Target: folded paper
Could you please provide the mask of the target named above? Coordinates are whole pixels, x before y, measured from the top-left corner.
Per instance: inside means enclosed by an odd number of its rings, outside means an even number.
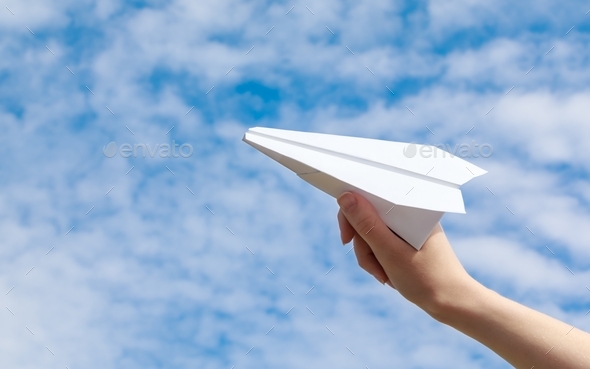
[[[295,172],[302,179],[335,198],[345,191],[358,192],[373,205],[380,217],[388,227],[416,249],[420,249],[445,212],[465,213],[463,199],[460,186],[477,176],[484,175],[486,171],[435,146],[336,135],[254,127],[245,132],[243,141]]]

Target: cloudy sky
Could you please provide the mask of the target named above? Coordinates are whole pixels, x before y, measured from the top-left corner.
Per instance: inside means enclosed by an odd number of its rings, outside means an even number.
[[[29,368],[349,368],[511,368],[482,345],[439,323],[358,268],[350,246],[341,246],[336,221],[337,203],[240,140],[247,127],[261,126],[433,144],[493,146],[491,157],[468,159],[490,172],[463,187],[467,214],[446,214],[442,223],[457,254],[470,273],[483,284],[519,302],[590,332],[590,165],[588,144],[590,137],[590,4],[585,1],[335,1],[312,2],[208,0],[144,1],[0,0],[0,354],[4,367]],[[191,157],[105,157],[102,149],[109,144],[191,145]]]

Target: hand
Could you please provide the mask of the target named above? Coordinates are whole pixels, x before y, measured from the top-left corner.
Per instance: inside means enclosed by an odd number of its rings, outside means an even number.
[[[541,369],[590,368],[590,334],[506,298],[484,287],[469,276],[456,257],[441,227],[437,225],[419,252],[394,234],[381,220],[370,203],[360,195],[346,192],[337,199],[341,208],[338,217],[343,245],[354,239],[354,249],[359,265],[383,283],[387,281],[406,298],[420,307],[436,319],[479,341],[502,357],[516,368],[528,369],[532,367]]]
[[[343,245],[354,239],[354,250],[359,266],[375,277],[380,283],[387,283],[410,301],[414,303],[436,318],[440,318],[446,307],[465,297],[465,292],[481,286],[468,275],[455,255],[439,223],[435,228],[419,252],[390,230],[380,218],[371,204],[357,193],[345,192],[337,200],[341,208],[338,214],[338,218]]]

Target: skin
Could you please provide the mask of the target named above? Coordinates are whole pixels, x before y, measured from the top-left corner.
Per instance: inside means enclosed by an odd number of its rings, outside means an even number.
[[[370,203],[358,194],[345,191],[337,200],[339,205],[338,219],[343,245],[352,241],[359,266],[382,283],[386,283],[437,320],[452,327],[485,345],[518,369],[545,369],[590,368],[590,334],[506,298],[480,284],[467,273],[454,253],[446,236],[439,223],[435,228],[419,252],[397,236],[383,223]]]

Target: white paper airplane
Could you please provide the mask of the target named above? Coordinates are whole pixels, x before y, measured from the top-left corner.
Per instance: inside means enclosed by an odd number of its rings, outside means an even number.
[[[464,205],[460,186],[474,178],[488,172],[437,147],[432,146],[354,137],[255,127],[245,133],[243,141],[295,172],[299,177],[335,198],[345,191],[358,192],[373,205],[381,218],[390,229],[416,249],[420,249],[445,212],[465,213]]]

